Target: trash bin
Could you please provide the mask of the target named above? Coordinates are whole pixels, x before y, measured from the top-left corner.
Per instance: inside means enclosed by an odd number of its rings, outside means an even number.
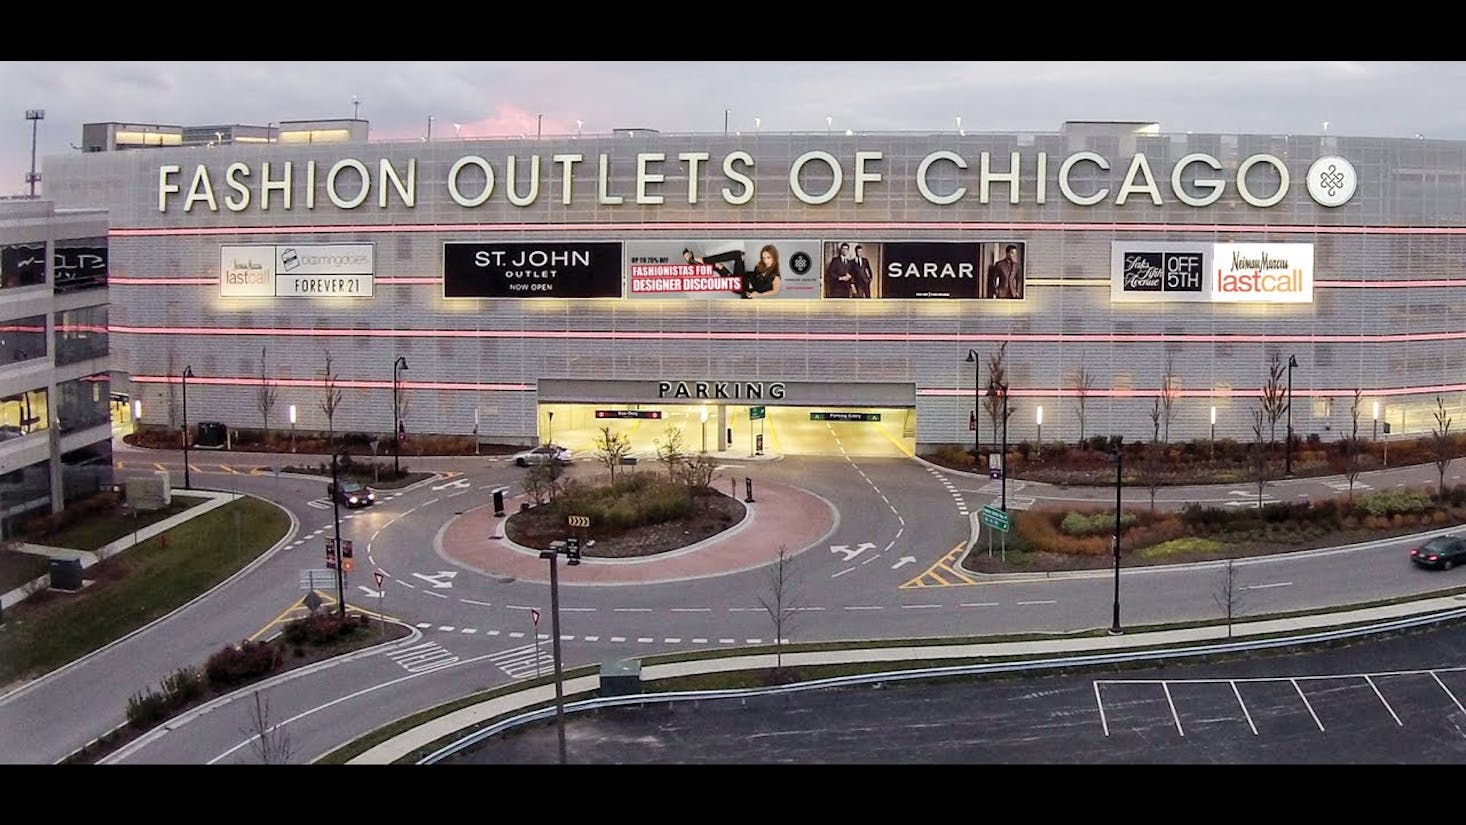
[[[198,422],[194,446],[205,448],[221,448],[225,445],[227,436],[227,426],[221,422]]]
[[[68,591],[79,591],[83,585],[81,561],[77,559],[51,559],[49,563],[50,585],[52,589]]]
[[[637,658],[613,662],[603,663],[601,667],[599,696],[604,697],[641,695],[642,691],[641,680],[641,663]]]

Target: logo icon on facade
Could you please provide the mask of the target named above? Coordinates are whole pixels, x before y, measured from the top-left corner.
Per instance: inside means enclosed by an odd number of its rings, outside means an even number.
[[[801,250],[796,252],[790,257],[789,262],[792,271],[797,274],[803,275],[810,271],[812,264],[812,259],[808,254]]]
[[[1339,156],[1326,156],[1318,159],[1311,166],[1307,174],[1307,189],[1311,197],[1319,204],[1326,207],[1338,207],[1348,202],[1355,192],[1358,180],[1356,171],[1350,162]]]

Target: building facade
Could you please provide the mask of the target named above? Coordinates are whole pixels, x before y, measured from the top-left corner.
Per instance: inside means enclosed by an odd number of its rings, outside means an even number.
[[[641,130],[598,136],[223,146],[47,157],[46,193],[60,205],[110,210],[114,364],[143,402],[143,422],[178,422],[178,375],[191,365],[190,419],[282,428],[293,404],[298,427],[324,430],[325,355],[343,397],[333,429],[392,432],[394,386],[407,433],[475,433],[487,441],[529,443],[610,423],[652,432],[641,418],[694,421],[720,448],[807,422],[876,423],[905,452],[944,443],[996,440],[985,396],[999,356],[1010,405],[1009,441],[1060,438],[1100,434],[1151,437],[1156,404],[1168,401],[1168,438],[1251,438],[1252,414],[1275,362],[1291,385],[1293,430],[1334,439],[1348,430],[1357,389],[1361,435],[1378,419],[1398,435],[1428,433],[1436,396],[1466,421],[1466,274],[1466,142],[1329,136],[1167,134],[1137,124],[1073,124],[1053,133],[672,135]],[[255,403],[261,384],[277,386],[279,401],[267,421]],[[779,260],[779,288],[757,264],[768,247]]]
[[[49,200],[0,199],[0,521],[7,537],[30,518],[51,513],[112,486],[111,411],[107,274],[108,224],[104,211],[58,209]]]

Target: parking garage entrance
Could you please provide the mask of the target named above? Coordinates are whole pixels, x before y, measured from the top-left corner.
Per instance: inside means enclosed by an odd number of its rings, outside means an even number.
[[[915,385],[910,383],[733,381],[703,380],[621,381],[613,380],[541,379],[538,384],[538,435],[541,443],[557,443],[579,454],[594,454],[604,428],[628,436],[632,454],[643,460],[655,459],[658,442],[664,442],[674,430],[680,434],[683,451],[773,455],[911,456],[914,452],[916,427]]]

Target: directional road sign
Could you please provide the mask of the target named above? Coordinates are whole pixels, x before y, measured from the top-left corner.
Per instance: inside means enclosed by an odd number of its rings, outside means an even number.
[[[1005,534],[1010,531],[1010,518],[1008,514],[1000,509],[984,504],[981,511],[981,519],[983,524]]]

